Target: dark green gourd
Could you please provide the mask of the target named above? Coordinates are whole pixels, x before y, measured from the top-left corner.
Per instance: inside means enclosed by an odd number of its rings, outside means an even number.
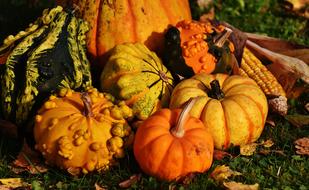
[[[19,32],[16,36],[10,36],[5,39],[0,50],[0,58],[4,53],[7,57],[0,67],[1,71],[0,75],[1,79],[0,96],[0,113],[2,118],[12,121],[19,125],[25,123],[30,117],[34,115],[38,108],[42,106],[43,101],[60,88],[70,88],[76,90],[82,90],[92,85],[91,84],[90,64],[86,57],[86,39],[85,34],[89,29],[87,24],[80,19],[76,18],[72,12],[64,12],[62,7],[58,7],[44,11],[42,17],[39,18],[24,31]]]

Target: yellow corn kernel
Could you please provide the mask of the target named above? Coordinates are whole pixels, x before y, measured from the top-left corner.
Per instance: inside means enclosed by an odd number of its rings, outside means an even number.
[[[275,77],[274,76],[261,62],[249,49],[245,48],[244,50],[243,57],[239,71],[240,76],[250,77],[251,78],[256,82],[266,95],[280,95],[285,97],[286,95],[282,87]]]

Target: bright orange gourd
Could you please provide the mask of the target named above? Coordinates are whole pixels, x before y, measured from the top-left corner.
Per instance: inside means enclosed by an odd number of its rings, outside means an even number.
[[[111,100],[111,95],[102,94],[95,89],[91,89],[84,93],[74,92],[70,90],[62,90],[59,97],[51,96],[50,98],[39,111],[35,118],[34,135],[36,143],[35,148],[42,153],[48,164],[54,165],[75,174],[86,173],[93,171],[103,171],[107,169],[115,163],[115,159],[124,156],[123,144],[124,145],[123,137],[127,136],[130,132],[130,128],[126,122],[126,118],[131,117],[132,113],[131,109],[124,104],[124,102],[114,105]]]
[[[141,168],[145,173],[163,180],[171,181],[179,177],[182,177],[192,172],[203,172],[209,169],[212,163],[213,157],[214,145],[212,137],[208,131],[200,120],[191,116],[187,116],[195,100],[192,100],[183,110],[179,109],[169,110],[171,109],[162,109],[156,112],[152,115],[140,125],[135,136],[134,147],[134,155]]]
[[[226,149],[233,145],[237,146],[256,141],[260,136],[263,130],[267,115],[268,109],[267,100],[264,93],[252,79],[236,75],[230,76],[224,74],[210,75],[202,73],[188,79],[184,80],[177,85],[174,89],[171,98],[170,105],[170,109],[179,108],[187,102],[190,98],[199,97],[196,103],[193,107],[191,111],[192,116],[200,118],[211,133],[214,139],[216,149]]]

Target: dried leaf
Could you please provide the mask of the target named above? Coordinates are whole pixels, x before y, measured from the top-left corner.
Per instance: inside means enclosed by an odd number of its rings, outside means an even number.
[[[256,150],[256,149],[258,145],[257,143],[249,143],[251,144],[241,145],[240,148],[240,154],[245,156],[249,156],[253,155]]]
[[[301,127],[307,125],[309,125],[309,115],[304,115],[296,114],[294,115],[286,115],[285,118],[287,120],[294,126],[297,127]]]
[[[16,160],[15,159],[11,165],[11,170],[17,174],[21,173],[25,171],[26,171],[32,174],[44,173],[48,171],[47,167],[43,164],[39,158],[39,154],[31,149],[27,144],[28,143],[24,143],[23,147]]]
[[[210,175],[210,177],[214,179],[215,181],[220,182],[221,182],[227,179],[232,176],[243,175],[240,172],[234,171],[229,168],[229,166],[223,165],[219,165],[221,166],[217,166]]]
[[[233,157],[230,153],[220,150],[214,150],[214,155],[213,156],[215,160],[221,160],[226,157]]]
[[[280,53],[288,56],[297,58],[303,61],[308,64],[309,64],[309,48],[307,49],[296,49],[288,50],[280,52]]]
[[[299,16],[305,17],[305,18],[309,19],[309,4],[308,0],[285,0],[284,2],[283,0],[283,5],[287,11],[291,11],[290,12]]]
[[[73,176],[77,176],[80,175],[81,172],[79,168],[71,167],[70,166],[67,170],[67,172]]]
[[[292,42],[276,38],[270,37],[264,35],[249,33],[245,33],[250,41],[251,41],[262,47],[274,52],[283,54],[285,55],[284,51],[285,52],[291,50],[305,49],[309,49],[309,47],[304,45],[300,45]],[[295,56],[290,55],[293,57]]]
[[[6,189],[4,188],[10,189],[14,189],[23,187],[25,188],[30,187],[30,184],[29,184],[25,182],[20,178],[2,178],[4,179],[0,179],[1,186],[0,184],[0,189]]]
[[[136,174],[134,175],[133,175],[128,179],[124,181],[119,183],[119,187],[124,188],[128,188],[132,186],[132,185],[140,180],[141,176],[141,174]]]
[[[309,156],[309,137],[305,137],[301,138],[297,140],[294,142],[296,150],[296,153],[300,155],[305,155]]]
[[[274,143],[271,139],[267,139],[269,140],[263,141],[259,144],[265,147],[265,148],[269,148],[273,146],[274,144]]]
[[[257,184],[249,185],[233,181],[228,181],[230,182],[224,182],[223,185],[227,188],[225,189],[232,190],[258,190],[259,188],[259,184],[255,183]]]
[[[197,175],[194,173],[189,173],[189,174],[185,176],[178,179],[176,179],[176,181],[183,184],[184,185],[189,185],[195,177]]]
[[[267,118],[266,123],[272,126],[272,127],[276,127],[275,121],[271,119]]]
[[[309,113],[309,103],[306,103],[305,108]]]
[[[95,184],[95,190],[107,190],[107,188],[101,186],[96,183]]]

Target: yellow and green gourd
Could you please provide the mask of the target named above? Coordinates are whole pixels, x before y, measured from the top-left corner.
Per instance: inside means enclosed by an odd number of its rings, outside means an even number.
[[[139,119],[146,119],[148,116],[159,108],[168,106],[169,99],[171,94],[174,83],[174,80],[171,74],[154,52],[150,51],[146,46],[141,43],[125,43],[114,47],[101,75],[101,88],[102,90],[110,93],[118,99],[120,100],[124,100],[133,110],[134,115]]]
[[[80,19],[76,18],[73,13],[63,11],[61,6],[51,9],[47,9],[43,11],[43,15],[30,25],[25,31],[21,31],[15,36],[12,35],[7,37],[0,48],[0,62],[0,77],[1,81],[0,90],[0,117],[14,122],[20,125],[25,123],[39,108],[45,99],[59,88],[69,88],[79,90],[85,89],[87,87],[91,86],[91,81],[90,64],[86,57],[86,43],[85,34],[89,29],[86,23]],[[6,55],[5,59],[1,55]]]

